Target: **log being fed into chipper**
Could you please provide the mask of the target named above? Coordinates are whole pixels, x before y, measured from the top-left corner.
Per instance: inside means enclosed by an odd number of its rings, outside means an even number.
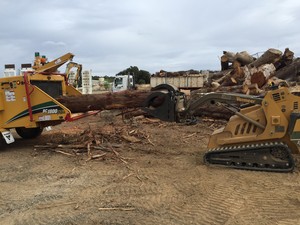
[[[10,130],[14,128],[20,136],[27,139],[36,137],[40,135],[45,127],[57,125],[65,121],[72,121],[83,117],[92,114],[94,110],[104,110],[143,107],[150,93],[147,91],[127,91],[114,93],[96,94],[83,95],[68,83],[68,74],[56,72],[58,68],[65,63],[72,60],[75,55],[68,53],[50,62],[46,63],[44,58],[39,57],[39,54],[36,55],[35,62],[31,70],[27,71],[21,75],[8,77],[0,78],[0,131],[7,144],[14,143],[14,138]],[[74,117],[74,113],[79,113]]]

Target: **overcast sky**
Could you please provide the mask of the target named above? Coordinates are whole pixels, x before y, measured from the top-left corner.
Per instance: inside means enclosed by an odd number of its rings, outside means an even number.
[[[32,0],[0,0],[1,27],[0,40],[0,62],[2,66],[1,75],[5,64],[14,63],[18,69],[21,63],[32,63],[36,51],[52,60],[69,52],[76,54],[73,61],[83,64],[84,69],[91,69],[94,75],[108,75],[112,76],[130,66],[137,66],[141,69],[154,73],[162,69],[169,71],[187,70],[191,69],[200,70],[220,70],[219,58],[224,50],[235,52],[247,51],[251,54],[265,51],[269,48],[276,48],[282,51],[288,46],[298,58],[300,54],[300,0],[254,0],[250,1],[234,0],[229,1],[217,0],[204,1],[198,0],[69,0],[36,1]],[[64,70],[65,66],[60,69]]]

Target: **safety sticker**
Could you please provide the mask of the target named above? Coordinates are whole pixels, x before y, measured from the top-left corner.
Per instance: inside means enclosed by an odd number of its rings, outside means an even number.
[[[5,90],[5,98],[7,102],[16,101],[15,92],[12,90]]]
[[[4,137],[5,140],[7,144],[10,144],[14,142],[15,140],[10,131],[5,131],[1,132],[3,137]]]

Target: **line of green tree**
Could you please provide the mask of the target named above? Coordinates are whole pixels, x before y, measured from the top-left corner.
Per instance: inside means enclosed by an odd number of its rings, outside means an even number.
[[[136,66],[130,66],[130,67],[116,74],[119,75],[124,75],[129,74],[134,76],[134,82],[137,84],[149,84],[150,82],[150,78],[151,74],[147,71],[143,70],[138,70],[140,69]]]
[[[148,84],[150,83],[150,79],[151,75],[148,71],[144,70],[140,70],[137,66],[130,66],[130,67],[116,74],[117,75],[125,75],[129,74],[134,76],[134,82],[137,84]],[[114,77],[108,76],[104,76],[105,81],[109,83],[113,82]],[[99,76],[92,76],[93,81],[94,80],[97,80],[101,77]]]

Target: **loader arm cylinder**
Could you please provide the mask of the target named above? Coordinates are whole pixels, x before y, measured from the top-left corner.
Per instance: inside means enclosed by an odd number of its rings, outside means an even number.
[[[221,105],[227,109],[231,111],[236,115],[242,118],[248,122],[251,123],[256,126],[262,129],[263,131],[265,128],[265,126],[258,122],[243,114],[230,108],[231,107],[228,107],[222,104],[219,105]]]
[[[236,112],[234,113],[244,119],[250,123],[251,123],[256,126],[264,130],[265,128],[265,126],[254,120],[246,116],[239,112]]]

